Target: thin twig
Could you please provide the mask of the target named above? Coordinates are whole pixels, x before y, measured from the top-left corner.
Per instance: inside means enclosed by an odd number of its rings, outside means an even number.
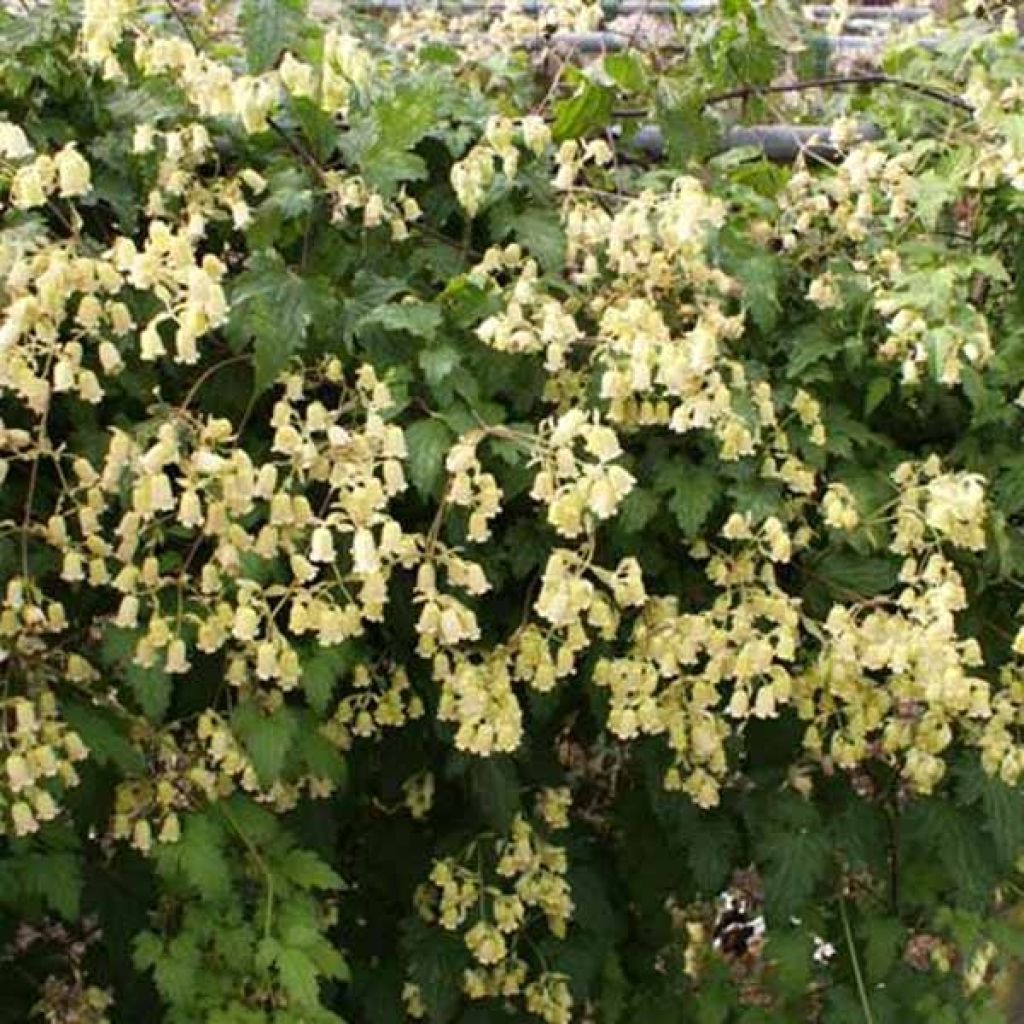
[[[865,1022],[865,1024],[876,1024],[868,996],[854,942],[847,912],[845,898],[840,890],[839,899],[840,914],[845,940],[847,944],[852,965],[857,989]]]
[[[165,0],[165,4],[172,16],[181,28],[187,39],[194,49],[198,52],[200,48],[198,40],[191,26],[186,18],[176,5],[175,0]]]
[[[226,367],[247,361],[252,357],[247,353],[242,353],[228,358],[206,369],[193,384],[179,406],[179,412],[183,413],[191,403],[196,394],[206,381],[216,373]]]
[[[274,118],[267,116],[266,120],[269,127],[314,173],[321,182],[324,177],[324,170],[313,154],[284,130]]]
[[[273,875],[259,851],[251,840],[241,828],[223,803],[218,803],[218,808],[231,827],[242,841],[264,876],[266,884],[266,896],[263,938],[269,938],[272,928],[272,924],[274,900],[274,880]]]
[[[855,75],[826,77],[802,80],[790,83],[770,85],[747,85],[706,97],[702,104],[703,107],[735,99],[746,99],[760,94],[802,91],[819,88],[841,88],[868,85],[888,85],[914,92],[945,103],[967,112],[973,112],[973,108],[968,102],[949,92],[917,82],[880,73],[865,73]]]
[[[974,112],[970,104],[953,94],[935,87],[882,73],[873,72],[844,76],[832,76],[771,85],[745,85],[706,97],[702,103],[702,108],[735,99],[744,99],[764,94],[794,92],[818,89],[855,87],[865,85],[888,85],[923,95],[951,105],[967,112]],[[650,109],[632,108],[613,110],[613,117],[620,119],[646,118],[650,116]]]

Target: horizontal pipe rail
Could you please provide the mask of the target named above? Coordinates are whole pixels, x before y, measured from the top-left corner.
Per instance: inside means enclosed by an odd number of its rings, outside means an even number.
[[[394,12],[432,9],[454,14],[480,12],[500,12],[510,5],[495,0],[391,0],[361,0],[354,5],[364,11]],[[715,0],[605,0],[600,5],[606,16],[637,14],[668,15],[704,15],[712,12],[717,6]],[[906,8],[857,5],[849,8],[843,20],[861,20],[913,22],[923,19],[933,12],[929,8],[913,7]],[[804,12],[808,17],[823,20],[833,16],[837,11],[827,5],[816,4],[805,7]],[[527,14],[538,14],[552,5],[544,0],[525,0],[517,9]]]
[[[830,138],[830,127],[820,125],[779,125],[734,126],[725,131],[721,140],[720,151],[751,147],[759,149],[765,158],[775,163],[792,163],[802,154],[814,160],[832,162],[842,157],[842,151]],[[627,142],[652,160],[663,160],[667,152],[664,137],[658,126],[643,126]],[[854,142],[877,141],[883,137],[881,130],[877,125],[865,122],[859,125],[854,136]]]
[[[580,53],[596,53],[615,52],[627,49],[651,49],[660,52],[681,52],[687,48],[685,43],[678,41],[662,41],[652,40],[645,46],[645,40],[637,33],[604,30],[589,32],[562,32],[547,36],[540,35],[525,41],[526,48],[533,50],[547,48],[562,51],[574,51]],[[810,45],[818,45],[835,54],[863,53],[877,50],[884,37],[842,35],[813,37],[808,41]]]

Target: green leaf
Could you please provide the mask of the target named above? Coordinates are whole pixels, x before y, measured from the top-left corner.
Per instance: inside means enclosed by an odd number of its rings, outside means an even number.
[[[841,346],[821,321],[816,320],[798,326],[789,333],[784,342],[789,363],[786,375],[794,381],[804,377],[808,368],[835,355],[841,350]]]
[[[600,998],[598,1002],[598,1016],[601,1024],[618,1024],[625,1013],[629,984],[618,956],[612,951],[606,957],[602,968],[600,982]]]
[[[9,906],[16,910],[24,910],[23,900],[27,898],[39,901],[68,921],[75,921],[79,915],[83,882],[79,854],[70,852],[33,852],[10,854],[0,859],[0,906]]]
[[[442,475],[445,458],[454,440],[455,435],[442,420],[434,417],[418,421],[405,430],[410,480],[422,497],[429,498],[437,492]]]
[[[319,989],[316,965],[306,952],[297,948],[285,948],[277,955],[276,960],[282,986],[294,1002],[301,1006],[316,1006],[319,1001]]]
[[[408,963],[408,978],[418,986],[431,1024],[445,1024],[453,1018],[461,1002],[461,979],[463,970],[469,965],[469,954],[460,936],[429,926],[417,917],[404,922],[401,944]]]
[[[158,990],[171,1005],[189,1005],[195,997],[197,987],[196,979],[201,969],[201,955],[193,940],[180,938],[171,942],[155,962],[154,977]]]
[[[368,183],[387,197],[391,195],[402,180],[416,180],[427,176],[427,166],[419,156],[409,151],[437,125],[443,97],[434,81],[421,79],[418,83],[400,87],[394,94],[375,105],[368,124],[362,127],[349,144],[354,161],[358,163]]]
[[[459,351],[451,346],[443,345],[437,348],[424,349],[419,353],[418,361],[428,383],[434,388],[441,386],[460,363]]]
[[[870,381],[865,394],[864,411],[864,416],[870,416],[889,395],[893,389],[893,384],[891,379],[887,377],[876,377]]]
[[[678,469],[678,479],[668,505],[684,535],[689,539],[696,538],[715,505],[721,493],[721,485],[718,475],[710,469],[702,466],[689,465]]]
[[[380,306],[369,313],[359,321],[359,327],[377,326],[389,331],[404,332],[426,340],[433,338],[442,322],[442,313],[436,306],[418,302],[404,302]]]
[[[279,56],[293,41],[302,25],[305,8],[304,0],[243,0],[239,14],[239,21],[245,46],[249,70],[254,73],[261,73],[273,66]]]
[[[898,582],[899,563],[894,559],[883,557],[865,557],[848,550],[833,550],[827,552],[811,566],[812,575],[827,587],[838,599],[846,601],[857,598],[868,597],[891,590]]]
[[[301,683],[310,707],[320,714],[325,714],[330,704],[336,683],[351,671],[359,655],[351,641],[332,646],[315,648],[311,654],[303,658]]]
[[[922,223],[929,230],[935,230],[939,216],[945,206],[956,198],[957,192],[956,184],[946,175],[932,168],[915,175],[914,207]]]
[[[310,850],[297,848],[289,851],[282,860],[280,869],[294,884],[304,889],[336,890],[343,886],[342,878],[318,856]]]
[[[206,899],[215,902],[225,899],[231,894],[231,875],[230,864],[224,848],[225,836],[219,824],[202,812],[184,816],[181,838],[175,844],[157,844],[152,853],[160,874],[179,874]]]
[[[143,754],[128,738],[122,730],[120,721],[110,712],[105,709],[90,706],[71,700],[64,700],[61,706],[64,718],[81,738],[90,751],[90,758],[100,764],[113,764],[124,773],[130,775],[144,773],[146,765]]]
[[[474,803],[480,810],[487,824],[495,830],[504,833],[510,829],[516,815],[520,810],[519,779],[513,759],[507,756],[474,757],[470,762],[467,774],[470,794]]]
[[[640,92],[645,88],[647,81],[647,71],[640,54],[627,51],[623,51],[606,55],[603,62],[604,70],[615,83],[626,92]]]
[[[556,141],[578,138],[606,127],[610,120],[614,104],[615,90],[586,80],[575,95],[556,104],[554,110],[553,136]]]
[[[304,766],[305,773],[319,779],[326,779],[339,788],[345,783],[348,775],[348,763],[336,745],[319,732],[308,727],[300,731],[296,752]]]
[[[780,262],[777,256],[752,242],[738,231],[726,229],[722,237],[722,264],[725,271],[738,280],[742,287],[742,300],[752,319],[759,329],[767,333],[775,329],[782,308],[778,296],[780,269]]]
[[[707,896],[717,895],[726,881],[734,866],[734,861],[739,845],[739,836],[732,821],[723,816],[702,815],[694,823],[692,830],[686,838],[688,864],[700,891]]]
[[[766,835],[762,847],[768,866],[765,876],[766,903],[771,921],[782,923],[795,914],[807,903],[817,885],[825,876],[831,851],[825,835],[809,824],[799,825],[794,823],[783,828],[774,829]]]
[[[898,919],[885,917],[868,916],[864,919],[859,931],[863,934],[865,942],[864,965],[868,981],[875,984],[884,980],[896,963],[899,954],[904,945],[906,930]]]
[[[298,276],[286,267],[281,257],[275,252],[264,250],[252,256],[247,270],[239,274],[230,290],[231,313],[226,332],[235,350],[239,351],[251,342],[254,346],[254,386],[257,394],[268,388],[287,367],[292,357],[301,352],[307,332],[315,316],[322,314],[329,303],[321,286],[311,279]]]
[[[231,717],[231,729],[240,740],[251,761],[262,785],[270,785],[281,777],[285,761],[296,737],[298,725],[294,711],[284,705],[271,714],[265,714],[253,701],[239,703]]]
[[[375,105],[373,111],[377,134],[378,146],[395,149],[408,149],[415,145],[438,124],[438,107],[442,97],[433,80],[422,81],[402,86],[389,98]]]
[[[627,533],[639,533],[651,521],[658,512],[660,504],[658,498],[649,490],[639,487],[634,487],[621,504],[616,520],[617,524]]]
[[[993,839],[1000,858],[1007,867],[1015,864],[1024,847],[1024,800],[1019,786],[1011,787],[998,778],[986,778],[982,790],[982,802],[986,817],[988,829]]]
[[[680,89],[676,84],[664,80],[659,87],[657,110],[657,121],[663,135],[670,163],[676,167],[689,165],[692,161],[703,159],[711,155],[720,146],[721,130],[713,117],[704,113],[701,96],[689,90]]]
[[[160,665],[144,668],[134,663],[136,645],[141,631],[125,629],[107,623],[103,630],[100,653],[104,665],[122,675],[143,713],[154,722],[162,721],[170,702],[172,687],[172,678]]]
[[[560,217],[557,210],[536,206],[517,213],[510,213],[508,203],[493,207],[488,216],[489,229],[497,241],[512,237],[536,258],[542,270],[552,273],[560,272],[565,267],[566,251],[566,240]]]
[[[813,951],[811,935],[807,931],[781,928],[769,934],[767,943],[766,956],[774,962],[776,967],[776,974],[781,989],[789,997],[797,996],[805,990],[811,976],[812,956]]]
[[[974,807],[980,802],[984,816],[986,829],[993,839],[999,858],[1007,868],[1014,864],[1024,848],[1024,792],[1020,786],[1009,786],[998,777],[990,776],[975,758],[968,758],[956,766],[958,803]]]

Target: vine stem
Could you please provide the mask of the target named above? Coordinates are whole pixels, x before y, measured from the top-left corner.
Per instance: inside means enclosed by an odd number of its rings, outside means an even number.
[[[741,100],[771,94],[799,92],[816,89],[856,88],[862,86],[888,86],[916,93],[949,105],[968,113],[973,113],[974,109],[968,102],[948,91],[911,80],[878,72],[869,72],[839,76],[829,76],[784,83],[761,85],[747,84],[705,97],[701,104],[702,108],[737,99]],[[640,109],[623,109],[613,111],[614,116],[620,118],[649,117],[649,111]]]
[[[252,357],[247,353],[242,353],[228,358],[206,369],[198,378],[186,394],[178,409],[179,413],[184,413],[202,386],[216,373],[226,367],[247,361]]]
[[[845,938],[853,968],[854,976],[864,1018],[866,1024],[876,1024],[873,1014],[855,946],[846,906],[845,896],[840,890],[839,899],[839,910]]]
[[[702,105],[706,106],[734,99],[744,99],[763,94],[791,92],[819,88],[833,88],[856,87],[866,85],[887,85],[917,93],[948,104],[964,111],[973,113],[973,107],[960,97],[941,89],[907,79],[876,72],[841,76],[831,76],[772,85],[746,85],[706,97]]]
[[[272,926],[274,895],[274,882],[273,875],[257,848],[241,828],[223,803],[217,805],[224,817],[241,840],[257,864],[264,876],[266,884],[266,898],[264,928],[264,938],[270,938]]]

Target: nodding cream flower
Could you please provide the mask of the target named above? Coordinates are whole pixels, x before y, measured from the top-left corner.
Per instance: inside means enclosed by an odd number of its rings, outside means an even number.
[[[328,526],[318,526],[313,533],[309,557],[311,562],[318,563],[334,563],[336,558],[332,532]]]
[[[286,52],[283,56],[279,65],[278,71],[282,84],[289,94],[296,97],[303,98],[313,96],[315,88],[315,72],[312,66],[299,60],[290,52]]]
[[[91,188],[91,180],[89,164],[78,152],[73,144],[69,144],[57,153],[54,159],[54,163],[57,174],[58,190],[59,195],[64,198],[77,197],[87,194]]]
[[[23,129],[19,126],[6,121],[0,121],[0,158],[17,161],[31,157],[34,151]]]

